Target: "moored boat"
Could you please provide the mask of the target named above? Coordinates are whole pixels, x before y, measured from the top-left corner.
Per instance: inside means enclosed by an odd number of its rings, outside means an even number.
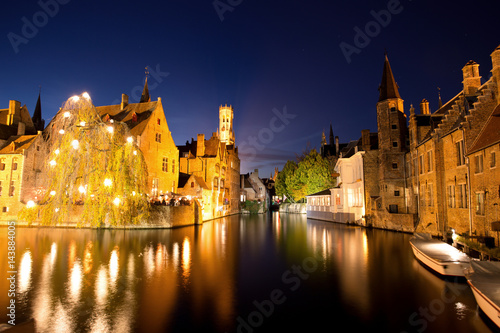
[[[466,274],[467,281],[472,290],[477,303],[483,312],[500,328],[500,262],[484,261],[472,261],[471,265]]]
[[[415,233],[410,242],[415,257],[422,263],[434,271],[445,276],[458,276],[465,277],[464,270],[470,266],[470,258],[464,253],[452,246],[444,242],[432,238],[430,234],[419,233]]]

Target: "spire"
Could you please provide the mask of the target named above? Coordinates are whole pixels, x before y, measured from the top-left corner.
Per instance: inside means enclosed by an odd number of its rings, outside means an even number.
[[[333,133],[332,124],[330,121],[330,126],[329,141],[329,145],[333,145],[334,143],[334,138]]]
[[[379,98],[379,102],[391,98],[401,98],[399,94],[398,87],[394,78],[386,52],[381,85],[380,83],[379,90],[380,93]]]
[[[144,88],[141,96],[140,103],[148,102],[152,101],[151,100],[148,87],[147,80],[147,75],[146,78]]]
[[[39,131],[43,131],[45,122],[46,121],[42,119],[41,108],[40,96],[41,94],[41,89],[40,87],[39,94],[36,105],[33,115],[32,120],[36,130]]]
[[[322,134],[322,138],[321,145],[323,146],[327,144],[326,142],[325,131],[323,130]]]
[[[443,105],[440,93],[440,89],[441,90],[438,86],[437,90],[438,88],[438,94],[439,98],[438,103],[438,109],[440,109]]]

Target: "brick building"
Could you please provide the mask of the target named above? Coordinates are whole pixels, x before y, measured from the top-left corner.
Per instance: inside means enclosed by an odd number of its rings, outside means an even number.
[[[187,141],[185,145],[178,146],[179,152],[179,172],[191,175],[195,175],[204,182],[211,191],[210,200],[203,202],[203,211],[204,219],[209,219],[239,212],[240,180],[240,161],[238,155],[238,149],[235,145],[233,126],[234,112],[233,107],[221,105],[219,109],[219,128],[218,133],[213,133],[209,139],[205,139],[205,134],[198,134],[196,140]]]

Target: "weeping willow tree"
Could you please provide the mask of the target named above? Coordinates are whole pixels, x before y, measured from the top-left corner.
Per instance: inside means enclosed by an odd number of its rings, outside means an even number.
[[[78,226],[88,225],[98,227],[107,224],[115,226],[135,224],[148,217],[148,203],[146,193],[147,169],[143,155],[138,148],[125,123],[102,120],[87,93],[75,96],[66,101],[55,117],[49,130],[49,140],[50,150],[46,163],[48,186],[41,203],[37,207],[43,225],[55,225],[67,221],[74,212],[75,205],[84,207],[78,219]]]

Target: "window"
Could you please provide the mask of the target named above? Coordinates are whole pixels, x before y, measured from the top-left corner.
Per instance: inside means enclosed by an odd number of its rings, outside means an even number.
[[[428,206],[433,206],[433,186],[432,184],[428,184],[427,187]]]
[[[213,183],[214,190],[215,189],[219,188],[218,187],[218,178],[214,178]]]
[[[483,171],[483,155],[481,154],[474,156],[475,162],[475,173],[482,173]]]
[[[453,208],[455,208],[455,186],[453,185],[449,185],[448,188],[448,207]]]
[[[393,129],[397,129],[397,125],[396,124],[392,124],[391,127]]]
[[[162,163],[162,171],[164,172],[168,172],[168,158],[164,157]]]
[[[394,192],[394,196],[400,196],[400,191],[399,190],[395,190]]]
[[[421,155],[419,157],[419,173],[422,174],[423,174],[424,170],[424,157],[425,156]]]
[[[12,168],[13,172],[15,169],[16,171],[18,166],[17,159],[17,158],[14,158],[12,164]]]
[[[0,197],[2,195],[2,191],[3,189],[2,185],[2,181],[0,181]]]
[[[11,197],[13,197],[15,192],[15,182],[13,181],[11,181],[9,193],[10,198]]]
[[[491,152],[490,155],[490,168],[492,168],[496,167],[496,154],[495,152]]]
[[[191,182],[191,188],[194,188],[195,187],[195,183],[193,182]]]
[[[467,191],[467,185],[465,184],[459,184],[457,188],[458,196],[458,208],[468,208]]]
[[[8,207],[4,206],[3,208],[2,206],[2,212],[4,213],[8,212]]]
[[[389,206],[389,213],[398,213],[398,205],[394,204],[390,205]]]
[[[460,166],[465,164],[464,149],[464,145],[463,140],[456,142],[457,166]]]
[[[155,137],[155,141],[159,143],[161,143],[161,133],[156,133]]]
[[[433,171],[432,155],[432,151],[431,150],[427,152],[427,172],[429,172]]]
[[[483,192],[479,192],[477,193],[476,194],[476,214],[479,215],[483,215],[485,214],[484,199],[484,194]]]
[[[172,173],[175,173],[175,160],[172,160]]]
[[[393,141],[392,144],[393,147],[398,147],[398,142],[397,141]]]
[[[336,205],[340,205],[341,204],[340,195],[341,194],[336,194]]]
[[[394,106],[390,107],[390,111],[392,112],[396,112],[396,107],[392,107]]]
[[[398,164],[396,163],[392,163],[392,167],[393,169],[397,169],[398,168]]]
[[[161,125],[161,121],[160,118],[157,118],[157,125]]]
[[[152,183],[152,193],[154,197],[156,197],[158,193],[159,179],[157,178],[153,178]]]
[[[0,171],[6,170],[5,169],[5,159],[1,159],[3,160],[0,160]]]
[[[423,185],[421,185],[420,192],[421,205],[422,207],[425,206],[425,197],[426,193],[425,190],[425,186]]]

